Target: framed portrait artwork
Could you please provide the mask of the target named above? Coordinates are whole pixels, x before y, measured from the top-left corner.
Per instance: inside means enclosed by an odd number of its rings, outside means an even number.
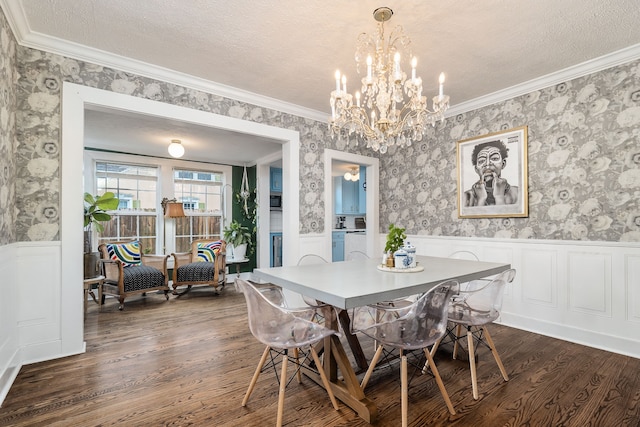
[[[458,141],[457,146],[458,202],[458,213],[460,218],[519,217],[528,217],[527,150],[527,126],[512,129]]]

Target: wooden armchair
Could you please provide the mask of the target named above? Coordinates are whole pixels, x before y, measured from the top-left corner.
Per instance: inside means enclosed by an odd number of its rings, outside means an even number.
[[[112,295],[119,298],[119,310],[123,310],[125,297],[135,294],[145,294],[149,291],[160,290],[164,291],[165,297],[168,301],[169,295],[167,264],[168,255],[146,255],[142,254],[139,241],[130,241],[126,242],[114,242],[100,245],[98,249],[100,253],[102,273],[105,277],[102,287],[102,299],[100,303],[104,304],[104,295]]]
[[[174,258],[173,281],[173,293],[180,296],[190,291],[193,285],[206,285],[214,287],[216,294],[225,287],[226,279],[226,242],[223,240],[201,239],[192,241],[191,252],[175,253],[170,254]],[[179,286],[188,286],[185,290],[180,293],[176,292]]]

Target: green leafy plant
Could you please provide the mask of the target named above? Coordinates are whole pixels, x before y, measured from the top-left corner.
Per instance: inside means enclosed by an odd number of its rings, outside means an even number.
[[[394,224],[389,224],[389,232],[387,236],[385,248],[385,252],[391,251],[393,253],[399,249],[404,243],[405,238],[406,240],[405,228],[396,227]]]
[[[84,224],[85,230],[90,230],[93,225],[98,232],[102,232],[104,228],[101,223],[111,219],[111,215],[106,212],[109,210],[114,210],[118,208],[119,203],[119,199],[115,197],[114,193],[110,192],[105,192],[104,194],[94,196],[88,193],[84,193]]]
[[[244,226],[236,220],[233,220],[228,226],[224,228],[223,233],[225,241],[229,244],[231,244],[235,247],[246,243],[248,248],[252,248],[252,234],[248,227]]]

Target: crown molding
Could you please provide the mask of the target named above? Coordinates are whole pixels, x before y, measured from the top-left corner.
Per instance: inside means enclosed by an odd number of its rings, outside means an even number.
[[[449,117],[464,113],[511,99],[564,82],[597,72],[619,65],[640,59],[640,44],[636,44],[628,47],[550,74],[531,80],[527,82],[503,89],[481,97],[452,106],[446,113],[445,117]]]
[[[19,0],[0,0],[0,6],[3,10],[17,41],[20,45],[103,66],[178,85],[259,106],[318,121],[325,122],[328,116],[326,112],[311,109],[287,102],[193,76],[166,68],[125,57],[39,33],[30,30],[23,8]],[[628,47],[550,74],[464,102],[450,106],[444,117],[450,117],[491,105],[560,83],[635,60],[640,58],[640,43]]]

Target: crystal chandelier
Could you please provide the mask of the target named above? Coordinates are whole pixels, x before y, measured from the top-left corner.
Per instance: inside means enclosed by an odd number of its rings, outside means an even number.
[[[355,92],[355,98],[347,92],[346,76],[337,71],[335,75],[336,87],[331,93],[330,103],[332,114],[328,124],[332,138],[348,137],[355,134],[357,139],[366,142],[367,147],[384,154],[390,146],[410,146],[413,141],[420,141],[428,124],[434,125],[439,120],[443,120],[445,111],[449,108],[449,96],[443,94],[444,74],[440,73],[439,84],[439,94],[433,97],[433,108],[429,111],[426,96],[422,96],[422,79],[416,76],[417,59],[411,56],[409,46],[411,42],[404,32],[401,26],[397,26],[385,40],[384,23],[392,17],[393,11],[387,7],[380,7],[374,11],[373,15],[378,24],[375,37],[362,32],[358,37],[355,57],[358,73],[366,67],[366,75],[361,80],[361,92]],[[401,59],[411,58],[411,74],[410,79],[401,67]]]

